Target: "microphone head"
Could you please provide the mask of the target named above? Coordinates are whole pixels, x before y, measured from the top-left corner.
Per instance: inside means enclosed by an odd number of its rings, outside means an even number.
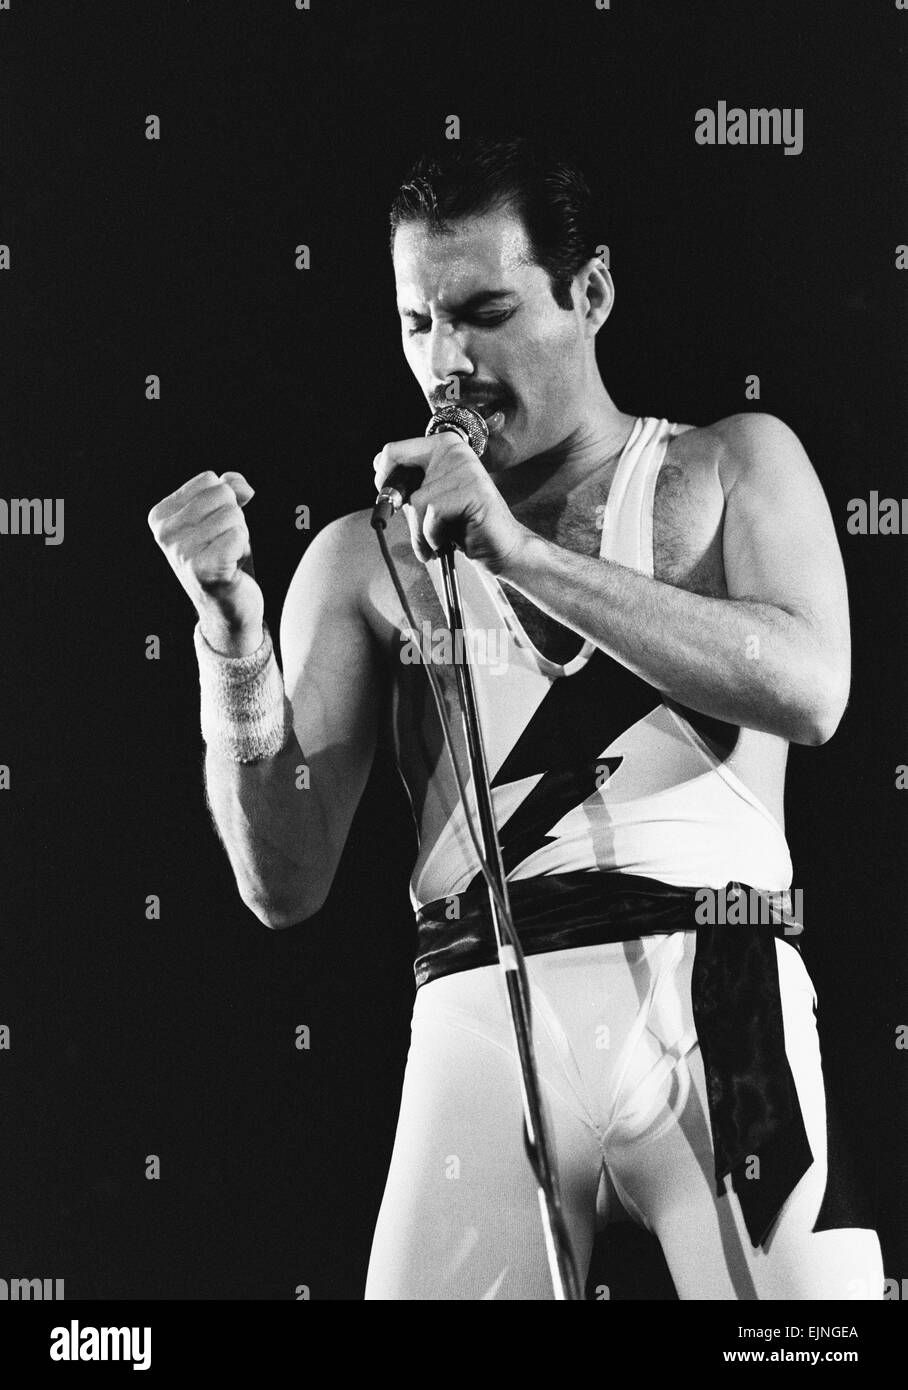
[[[427,437],[448,430],[462,432],[470,446],[479,458],[483,456],[489,436],[488,426],[482,415],[473,408],[457,404],[449,404],[435,410],[425,432]]]

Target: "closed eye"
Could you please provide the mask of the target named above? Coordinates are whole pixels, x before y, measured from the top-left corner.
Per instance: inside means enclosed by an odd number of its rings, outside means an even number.
[[[475,315],[465,321],[479,327],[490,328],[501,324],[511,317],[512,309],[492,315]],[[427,320],[423,322],[418,322],[408,329],[408,337],[428,331],[431,322]]]
[[[509,310],[492,315],[478,315],[473,320],[477,325],[485,327],[495,326],[502,323],[506,320],[511,317],[513,311]]]

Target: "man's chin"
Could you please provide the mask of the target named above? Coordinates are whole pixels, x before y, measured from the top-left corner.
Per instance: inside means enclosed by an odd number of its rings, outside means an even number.
[[[490,474],[499,473],[519,463],[522,457],[514,442],[510,439],[505,431],[490,437],[483,455],[482,461]]]

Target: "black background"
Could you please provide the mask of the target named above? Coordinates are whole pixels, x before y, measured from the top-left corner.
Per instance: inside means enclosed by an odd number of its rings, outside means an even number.
[[[894,1030],[908,1019],[905,985],[906,793],[895,789],[896,766],[908,761],[905,716],[906,538],[847,535],[848,498],[906,494],[905,273],[895,270],[895,245],[908,241],[904,104],[907,15],[889,2],[767,4],[497,3],[283,3],[19,4],[0,16],[3,198],[0,239],[11,246],[12,270],[2,275],[3,496],[65,498],[65,543],[1,536],[0,760],[12,768],[2,816],[0,1020],[12,1029],[12,1050],[1,1053],[0,1275],[65,1278],[67,1298],[288,1299],[305,1283],[314,1299],[359,1299],[392,1142],[412,1003],[413,924],[405,885],[416,839],[387,750],[381,748],[330,899],[318,917],[286,933],[269,933],[242,904],[204,806],[192,611],[147,528],[149,507],[202,468],[243,470],[258,492],[246,511],[272,632],[301,550],[323,524],[371,501],[372,457],[385,441],[421,433],[426,409],[401,357],[386,236],[387,205],[410,158],[457,113],[464,134],[508,124],[572,137],[598,192],[618,301],[598,344],[603,377],[620,410],[700,424],[753,407],[781,416],[801,437],[831,501],[849,578],[854,638],[852,702],[833,741],[821,749],[792,749],[786,827],[805,907],[807,961],[819,989],[825,1065],[878,1205],[886,1275],[908,1277],[905,1065]],[[717,105],[803,107],[805,150],[696,146],[694,111]],[[594,1275],[617,1298],[674,1296],[654,1241],[624,1230],[598,1252]],[[145,1155],[161,1156],[162,1180],[145,1180]],[[162,400],[145,400],[147,374],[161,375]],[[310,245],[311,270],[294,269],[296,244]],[[145,919],[147,894],[161,896],[161,921]],[[161,117],[161,141],[145,140],[148,114]],[[761,378],[760,402],[743,397],[749,373]],[[161,636],[161,660],[145,659],[147,635]],[[297,1024],[311,1028],[310,1051],[294,1048]],[[312,531],[295,529],[298,505],[310,506]]]

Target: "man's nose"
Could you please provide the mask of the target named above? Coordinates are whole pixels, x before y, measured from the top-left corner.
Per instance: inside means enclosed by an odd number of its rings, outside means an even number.
[[[429,367],[436,380],[442,381],[456,374],[470,374],[473,369],[463,334],[456,331],[450,323],[437,323],[433,325],[430,333],[429,354]]]

